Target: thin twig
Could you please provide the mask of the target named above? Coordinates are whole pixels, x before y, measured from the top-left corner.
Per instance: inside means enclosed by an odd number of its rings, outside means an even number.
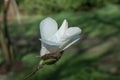
[[[42,65],[38,65],[32,72],[25,76],[22,80],[25,80],[29,78],[34,75],[38,70],[39,72],[39,68],[40,69],[44,66]]]

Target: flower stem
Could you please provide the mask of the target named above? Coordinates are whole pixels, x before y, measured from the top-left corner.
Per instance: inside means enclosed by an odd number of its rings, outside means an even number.
[[[43,65],[41,64],[39,64],[32,72],[25,76],[22,80],[25,80],[31,77],[32,76],[38,71],[42,68],[43,68]]]

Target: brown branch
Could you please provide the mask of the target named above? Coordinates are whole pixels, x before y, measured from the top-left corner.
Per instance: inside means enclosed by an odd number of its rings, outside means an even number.
[[[7,46],[7,42],[4,36],[4,34],[0,26],[0,32],[1,36],[0,34],[1,38],[1,41],[0,39],[1,43],[2,51],[5,58],[7,64],[10,64],[11,63],[8,50]]]
[[[12,0],[5,1],[7,0],[4,0],[4,5],[3,18],[3,26],[4,24],[3,31],[3,35],[6,41],[5,44],[6,42],[6,47],[9,58],[10,64],[12,63],[13,59],[13,48],[11,44],[10,38],[8,30],[8,20],[7,19],[8,13],[10,2]]]

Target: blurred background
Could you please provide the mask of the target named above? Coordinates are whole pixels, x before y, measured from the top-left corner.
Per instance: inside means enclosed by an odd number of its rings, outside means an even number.
[[[120,24],[120,0],[0,0],[0,80],[21,80],[26,74],[30,73],[39,62],[40,58],[35,56],[39,56],[40,47],[40,43],[39,38],[40,38],[39,25],[40,21],[47,17],[51,17],[55,19],[58,23],[59,27],[60,26],[63,20],[66,19],[68,20],[69,26],[78,26],[82,29],[81,38],[78,42],[65,51],[64,54],[60,60],[54,65],[47,65],[36,73],[36,74],[28,79],[29,80],[120,80]]]

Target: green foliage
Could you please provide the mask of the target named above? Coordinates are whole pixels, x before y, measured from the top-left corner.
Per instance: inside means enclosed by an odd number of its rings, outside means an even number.
[[[3,8],[3,4],[4,0],[0,0],[0,13],[2,9]]]
[[[68,10],[78,7],[80,3],[78,2],[79,0],[74,1],[72,0],[57,0],[57,3],[60,8],[64,10]],[[78,3],[79,3],[79,4],[78,5]]]
[[[22,0],[17,0],[18,4],[19,2],[20,10],[24,12],[24,13],[35,14],[37,13],[38,14],[42,13],[41,14],[56,13],[63,11],[75,11],[86,10],[90,10],[94,8],[102,7],[106,5],[106,3],[118,3],[118,0],[113,0],[115,1],[111,0],[74,0],[76,1],[72,0],[43,0],[45,1],[41,0],[33,0],[29,1],[31,0],[27,0],[21,1]]]
[[[25,55],[22,59],[23,64],[27,66],[28,67],[33,67],[39,63],[40,58],[36,56],[39,56],[37,55],[32,53],[32,54]]]
[[[67,7],[64,9],[65,11],[60,13],[49,15],[51,17],[55,19],[60,24],[62,23],[63,19],[67,19],[69,23],[69,26],[79,26],[82,30],[81,41],[73,45],[72,48],[69,48],[62,57],[56,64],[56,65],[45,66],[45,67],[37,72],[38,73],[29,79],[30,80],[56,80],[120,80],[120,70],[115,68],[117,67],[118,68],[120,67],[119,63],[114,62],[114,60],[118,59],[116,57],[111,59],[106,58],[112,54],[113,55],[117,55],[119,58],[120,52],[119,45],[120,47],[119,41],[120,31],[119,33],[120,23],[120,6],[116,5],[107,5],[107,6],[101,9],[99,9],[87,12],[83,12],[77,13],[70,10],[68,12],[68,7]],[[38,36],[36,38],[35,35],[40,35],[39,34],[39,23],[45,16],[41,17],[41,16],[34,17],[30,16],[25,22],[24,20],[23,26],[26,26],[24,27],[19,27],[22,29],[18,29],[18,27],[14,27],[13,29],[10,29],[10,33],[13,33],[17,35],[15,36],[19,36],[21,31],[21,34],[24,33],[24,36],[31,37],[33,38],[34,37],[37,39],[38,39]],[[23,57],[22,60],[24,64],[25,65],[29,67],[29,66],[33,66],[33,67],[39,62],[39,58],[35,58],[36,54],[32,53],[33,54],[28,54]],[[22,77],[23,76],[25,76],[23,74],[28,73],[32,70],[30,69],[26,69],[27,73],[23,70]],[[110,71],[115,69],[116,69],[116,70],[115,74],[111,73]],[[37,48],[39,44],[36,46],[31,46]],[[102,61],[103,59],[108,59],[105,61]],[[17,77],[16,80],[21,78]],[[15,74],[20,76],[21,74]],[[112,64],[112,66],[110,65],[109,67],[109,64]],[[32,47],[30,46],[31,47],[26,47],[28,48]],[[101,63],[98,62],[100,61]],[[18,33],[19,31],[19,35]]]
[[[59,11],[59,7],[57,7],[56,2],[56,0],[48,0],[50,1],[46,0],[42,1],[44,0],[30,0],[32,1],[28,0],[24,0],[20,5],[20,9],[23,10],[28,13],[32,14],[39,13],[43,13],[43,14],[55,12]]]

